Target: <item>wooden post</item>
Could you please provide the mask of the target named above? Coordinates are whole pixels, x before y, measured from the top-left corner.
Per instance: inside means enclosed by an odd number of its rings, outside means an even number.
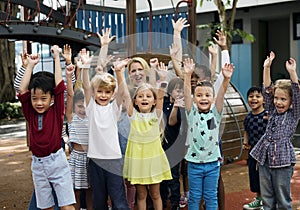
[[[194,0],[189,0],[188,7],[188,21],[190,25],[190,27],[188,27],[188,41],[194,45],[196,45],[196,2],[198,1]]]
[[[127,38],[126,42],[127,52],[127,56],[131,56],[135,54],[136,54],[136,0],[126,0],[126,32]]]

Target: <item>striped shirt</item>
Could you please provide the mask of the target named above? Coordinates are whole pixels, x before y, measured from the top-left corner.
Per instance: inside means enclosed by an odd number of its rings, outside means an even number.
[[[69,142],[71,143],[75,143],[84,145],[88,145],[88,120],[86,116],[84,119],[80,118],[77,114],[74,114],[72,120],[68,125],[69,137]]]

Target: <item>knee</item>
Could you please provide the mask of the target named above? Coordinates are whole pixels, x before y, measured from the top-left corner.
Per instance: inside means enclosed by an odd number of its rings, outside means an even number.
[[[153,201],[154,200],[159,199],[160,198],[160,194],[159,190],[155,191],[157,190],[153,191],[150,191],[150,195]]]
[[[141,192],[137,191],[137,199],[140,200],[146,200],[147,194],[147,192]]]

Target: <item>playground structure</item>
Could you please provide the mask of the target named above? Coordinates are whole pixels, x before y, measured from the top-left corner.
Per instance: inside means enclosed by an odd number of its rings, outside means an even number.
[[[91,5],[83,4],[81,0],[70,0],[71,9],[67,6],[54,10],[50,7],[31,0],[0,0],[7,3],[7,8],[11,8],[11,5],[22,5],[25,9],[25,21],[21,21],[20,18],[12,17],[10,9],[0,12],[0,39],[4,38],[8,39],[27,40],[51,45],[56,44],[60,46],[64,44],[69,44],[73,50],[74,54],[83,48],[93,51],[101,47],[96,32],[100,32],[104,28],[111,27],[112,35],[119,37],[110,46],[110,52],[123,52],[118,55],[129,57],[136,55],[143,57],[147,60],[154,55],[167,64],[170,60],[167,51],[161,49],[167,49],[172,42],[169,38],[173,32],[171,21],[172,18],[176,18],[180,15],[187,18],[191,26],[182,32],[182,39],[187,41],[191,44],[183,46],[186,51],[193,55],[194,60],[205,63],[199,50],[196,46],[195,32],[195,0],[188,0],[179,2],[186,4],[186,8],[176,6],[176,12],[172,14],[159,13],[158,11],[153,15],[151,7],[151,1],[148,0],[150,13],[137,15],[135,9],[135,0],[127,0],[127,10],[120,10]],[[243,120],[248,112],[246,104],[243,98],[237,89],[232,83],[226,92],[225,101],[224,115],[222,123],[222,130],[223,154],[226,163],[246,158],[247,154],[243,152],[242,148],[243,136]],[[40,21],[39,14],[44,14],[45,18]],[[157,54],[161,51],[165,52],[162,54]],[[70,10],[67,16],[67,10]],[[190,45],[194,46],[189,49]]]

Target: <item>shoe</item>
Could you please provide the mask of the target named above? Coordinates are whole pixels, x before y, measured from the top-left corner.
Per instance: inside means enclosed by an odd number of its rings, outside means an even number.
[[[181,208],[185,208],[187,206],[188,202],[188,198],[184,196],[183,195],[180,199],[179,203],[179,207]]]
[[[262,199],[260,197],[256,196],[256,198],[250,203],[244,205],[243,208],[243,209],[252,210],[261,209],[262,205],[263,207]]]

